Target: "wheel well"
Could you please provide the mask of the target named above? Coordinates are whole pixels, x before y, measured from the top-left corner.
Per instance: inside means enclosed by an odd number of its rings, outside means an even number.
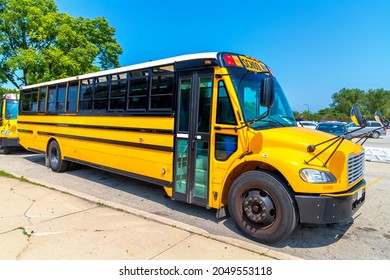
[[[236,179],[242,174],[249,171],[261,170],[265,170],[270,172],[275,176],[279,178],[280,180],[284,182],[288,189],[288,191],[293,192],[293,191],[290,185],[284,176],[274,167],[273,166],[263,162],[251,161],[247,162],[245,162],[239,165],[231,172],[230,173],[227,178],[224,185],[223,190],[221,201],[223,205],[227,205],[228,203],[228,194],[231,186]]]

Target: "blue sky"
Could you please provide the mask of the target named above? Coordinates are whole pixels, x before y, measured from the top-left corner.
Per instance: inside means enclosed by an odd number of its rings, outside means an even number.
[[[198,52],[219,51],[230,51],[248,55],[263,61],[270,66],[283,88],[294,110],[301,111],[309,109],[312,113],[327,107],[332,102],[331,95],[343,88],[358,88],[363,90],[383,88],[390,91],[390,1],[386,0],[259,0],[221,1],[201,0],[195,1],[179,0],[150,0],[146,1],[138,0],[55,0],[60,12],[66,12],[75,17],[82,16],[88,18],[105,17],[116,30],[116,37],[124,52],[120,58],[121,66],[173,56]]]

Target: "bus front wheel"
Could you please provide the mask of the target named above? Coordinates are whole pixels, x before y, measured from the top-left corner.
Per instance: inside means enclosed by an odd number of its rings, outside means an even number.
[[[284,182],[270,172],[264,171],[249,171],[238,177],[232,185],[229,191],[228,202],[228,206],[229,212],[239,230],[255,241],[265,244],[272,244],[281,241],[289,236],[295,229],[298,223],[298,213],[295,201]]]
[[[0,154],[2,154],[6,155],[11,153],[11,147],[4,147],[0,146]]]
[[[62,159],[62,157],[60,147],[57,141],[53,140],[49,145],[48,150],[48,157],[51,169],[55,172],[63,172],[67,170],[69,166],[69,162],[65,160]]]

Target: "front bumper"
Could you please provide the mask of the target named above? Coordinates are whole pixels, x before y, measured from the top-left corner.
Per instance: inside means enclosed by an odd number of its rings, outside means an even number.
[[[3,147],[16,147],[20,146],[19,143],[19,142],[18,138],[0,138],[0,146]]]
[[[352,216],[362,205],[365,201],[365,189],[366,185],[365,180],[363,180],[346,193],[332,196],[331,193],[328,197],[327,195],[317,196],[297,195],[295,196],[300,214],[300,222],[303,223],[326,224],[331,223],[336,223],[352,217]]]

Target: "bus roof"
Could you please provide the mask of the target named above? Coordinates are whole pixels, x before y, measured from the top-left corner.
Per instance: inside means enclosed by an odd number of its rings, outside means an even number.
[[[20,88],[21,90],[26,89],[33,88],[41,86],[45,86],[60,83],[65,83],[69,81],[79,80],[89,78],[107,75],[126,72],[128,71],[158,66],[172,64],[176,62],[188,61],[192,60],[201,59],[217,59],[218,52],[207,52],[203,53],[190,54],[178,56],[146,62],[107,70],[86,74],[56,80],[25,86]]]

